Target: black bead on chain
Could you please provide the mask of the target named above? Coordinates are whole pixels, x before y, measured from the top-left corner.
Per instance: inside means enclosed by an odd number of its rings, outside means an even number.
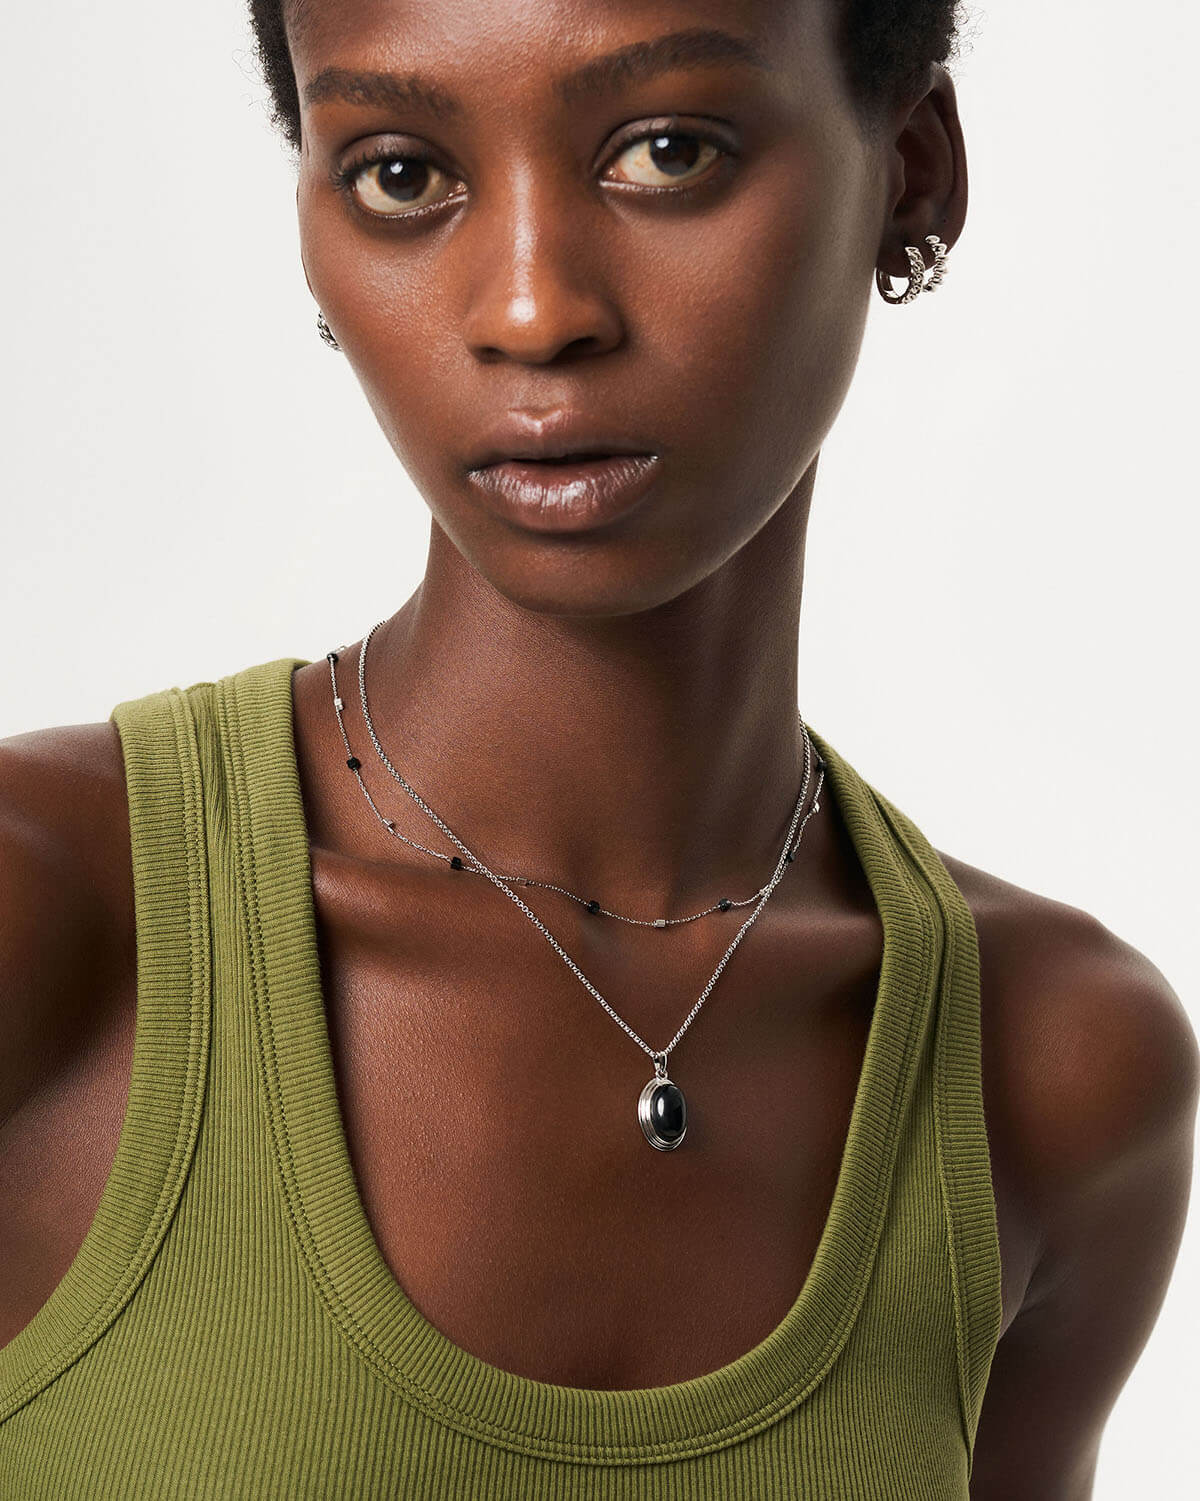
[[[347,766],[353,770],[357,770],[361,767],[361,763],[359,759],[353,755],[347,759]]]
[[[586,910],[590,913],[594,914],[600,911],[600,902],[594,899],[586,903]]]
[[[717,904],[720,911],[729,911],[733,903],[728,899],[723,899]]]
[[[463,862],[459,856],[456,855],[450,858],[450,866],[454,869],[460,870],[465,868]]]

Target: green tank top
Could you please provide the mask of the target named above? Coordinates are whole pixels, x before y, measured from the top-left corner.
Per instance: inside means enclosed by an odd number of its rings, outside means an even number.
[[[293,737],[291,672],[306,660],[285,657],[212,681],[156,692],[115,706],[128,786],[137,940],[137,1018],[130,1091],[112,1170],[83,1244],[46,1303],[0,1352],[0,1494],[8,1501],[129,1501],[414,1498],[424,1501],[620,1501],[752,1498],[756,1501],[967,1501],[973,1441],[1001,1321],[1000,1260],[981,1089],[978,947],[972,916],[960,892],[925,837],[816,733],[827,782],[869,880],[885,939],[877,996],[831,1208],[809,1274],[779,1326],[729,1365],[675,1384],[613,1391],[545,1383],[499,1369],[454,1344],[418,1311],[386,1264],[366,1217],[344,1135],[322,995],[307,834]]]

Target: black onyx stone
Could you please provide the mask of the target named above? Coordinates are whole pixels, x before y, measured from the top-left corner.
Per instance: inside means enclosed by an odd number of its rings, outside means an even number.
[[[596,914],[600,909],[600,905],[598,900],[593,899],[586,904],[586,909],[589,913]]]
[[[459,856],[455,855],[454,857],[451,857],[450,864],[453,869],[463,869],[464,867],[462,860]]]
[[[790,863],[794,861],[794,856],[793,852],[789,851],[785,857],[786,862]]]
[[[352,769],[360,769],[361,763],[359,759],[353,756],[347,759],[347,766]]]
[[[673,1141],[682,1136],[686,1125],[686,1104],[682,1090],[673,1082],[667,1081],[656,1086],[650,1097],[649,1108],[650,1122],[656,1134],[665,1140]]]
[[[730,899],[722,899],[718,904],[719,909],[722,911],[729,911],[732,905]]]
[[[328,660],[332,663],[336,664],[339,659],[338,655],[335,651],[331,651],[326,654]]]

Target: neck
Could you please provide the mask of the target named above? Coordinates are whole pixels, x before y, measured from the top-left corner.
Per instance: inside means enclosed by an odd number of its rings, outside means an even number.
[[[785,837],[804,773],[804,742],[797,715],[797,649],[808,494],[797,491],[724,567],[664,606],[616,617],[570,618],[525,610],[485,583],[435,523],[422,586],[370,639],[365,668],[367,702],[375,732],[390,761],[465,844],[494,870],[554,881],[627,911],[670,916],[721,898],[748,896],[768,878]],[[402,833],[452,854],[456,850],[380,765],[361,717],[356,647],[336,664],[348,735],[381,811]],[[400,859],[418,858],[398,841],[388,841]]]

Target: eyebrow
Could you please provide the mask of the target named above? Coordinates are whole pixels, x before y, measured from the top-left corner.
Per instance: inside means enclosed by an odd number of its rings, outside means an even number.
[[[771,72],[773,66],[757,41],[718,29],[692,28],[633,43],[583,63],[554,81],[555,94],[568,106],[588,97],[601,97],[631,83],[673,70],[721,65],[750,66]],[[442,120],[461,119],[464,112],[460,100],[432,80],[418,75],[328,67],[317,73],[302,90],[308,104],[334,100],[358,105],[421,109]]]

